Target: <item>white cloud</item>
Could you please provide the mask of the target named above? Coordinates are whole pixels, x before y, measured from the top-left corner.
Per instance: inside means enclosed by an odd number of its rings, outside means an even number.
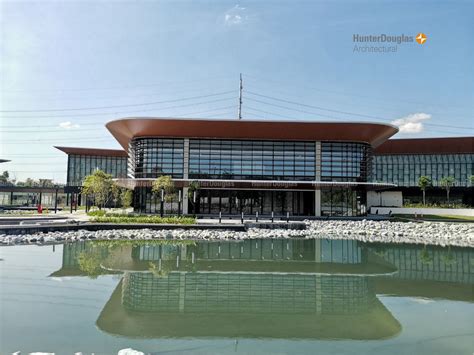
[[[64,129],[73,129],[78,128],[81,126],[78,124],[73,124],[72,122],[68,121],[64,122],[59,123],[59,127],[63,128]]]
[[[401,133],[418,133],[424,130],[423,122],[427,120],[431,119],[432,115],[425,113],[414,113],[393,121],[392,120],[392,124],[398,126]]]
[[[246,8],[239,5],[235,5],[234,7],[226,12],[224,18],[226,24],[229,25],[237,25],[241,24],[247,19],[247,15],[245,13]]]

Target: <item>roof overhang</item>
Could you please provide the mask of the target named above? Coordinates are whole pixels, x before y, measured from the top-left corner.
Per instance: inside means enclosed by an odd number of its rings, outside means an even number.
[[[395,155],[418,154],[465,154],[474,153],[474,137],[444,137],[442,138],[422,138],[400,139],[391,139],[385,142],[373,151],[375,155]]]
[[[129,142],[136,137],[168,137],[191,138],[234,139],[277,140],[306,141],[342,141],[367,143],[376,147],[398,132],[398,128],[388,124],[361,122],[336,122],[308,121],[297,120],[291,121],[253,120],[193,119],[171,118],[124,118],[108,122],[106,126],[124,149],[128,149]]]
[[[88,148],[67,147],[57,146],[53,147],[69,155],[81,155],[96,156],[119,157],[127,157],[128,155],[125,150],[113,149]]]

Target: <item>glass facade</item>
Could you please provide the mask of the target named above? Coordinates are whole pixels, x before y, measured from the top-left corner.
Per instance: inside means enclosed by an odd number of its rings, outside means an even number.
[[[288,212],[294,216],[301,216],[314,215],[314,191],[267,191],[245,190],[203,190],[199,190],[199,197],[195,205],[189,206],[198,214],[220,214],[236,214],[255,215],[257,211],[261,215],[271,215],[273,210],[275,216],[285,216]]]
[[[134,138],[131,143],[130,154],[132,166],[131,169],[131,175],[136,178],[155,178],[164,175],[168,175],[174,178],[183,178],[184,150],[184,139],[150,138]]]
[[[327,142],[321,142],[321,181],[338,181],[361,182],[365,182],[370,179],[371,171],[371,149],[370,145],[361,143]]]
[[[361,216],[366,214],[366,192],[364,188],[359,191],[348,188],[334,188],[321,191],[321,212],[322,216]]]
[[[151,187],[136,187],[134,191],[134,201],[135,211],[141,213],[148,213],[161,214],[161,196],[153,193]],[[179,208],[179,203],[177,194],[168,197],[171,199],[163,202],[163,214],[177,214],[181,212]],[[182,205],[181,208],[182,211]]]
[[[190,145],[189,178],[238,179],[283,180],[315,180],[315,142],[260,141],[224,140],[204,140],[190,139]]]
[[[443,177],[451,176],[456,180],[455,186],[465,187],[470,185],[469,180],[470,176],[474,174],[474,154],[437,154],[435,155],[378,155],[374,156],[373,175],[375,181],[393,183],[403,187],[418,186],[418,180],[420,176],[427,176],[431,178],[434,186],[439,186],[440,182]]]
[[[85,177],[93,173],[97,169],[101,170],[111,175],[115,178],[127,178],[127,157],[100,156],[80,155],[69,154],[68,159],[67,186],[81,186]]]
[[[370,178],[371,168],[371,146],[365,143],[284,141],[203,139],[167,138],[156,137],[138,137],[131,140],[129,148],[128,177],[154,179],[163,175],[168,175],[175,179],[185,179],[196,180],[205,179],[303,181],[366,182]],[[197,193],[197,202],[188,202],[188,213],[207,215],[214,215],[220,212],[224,215],[235,215],[243,213],[248,216],[256,214],[282,216],[288,213],[293,216],[310,216],[315,214],[315,190],[304,188],[295,189],[274,187],[263,190],[244,185],[235,189],[228,187],[200,188]],[[81,186],[84,177],[98,168],[117,178],[127,178],[127,159],[114,157],[76,156],[70,155],[68,181],[69,185]],[[363,191],[357,191],[350,187],[322,191],[322,214],[329,216],[356,216],[365,214],[365,198]],[[162,206],[159,196],[154,195],[149,185],[135,188],[134,199],[135,211],[143,213],[158,213],[175,214],[183,210],[177,200],[164,202]]]
[[[205,179],[305,181],[319,180],[315,172],[321,171],[321,181],[350,182],[365,182],[369,179],[371,171],[371,148],[369,144],[344,142],[321,142],[320,157],[316,142],[203,139],[189,139],[189,155],[187,140],[175,138],[135,138],[132,142],[130,152],[134,178],[155,178],[161,175],[170,175],[174,178]],[[315,214],[315,191],[293,191],[275,188],[267,190],[247,189],[230,189],[220,188],[210,189],[202,188],[198,190],[196,203],[189,201],[188,213],[204,215],[215,215],[220,212],[224,215],[235,215],[243,213],[248,216],[256,214],[281,216],[289,213],[293,216],[309,216]],[[365,190],[360,192],[348,187],[322,191],[323,215],[332,216],[356,216],[365,214]],[[161,204],[159,198],[153,195],[149,187],[136,188],[135,200],[138,211],[148,213],[161,213]],[[164,213],[176,213],[178,205],[177,201],[164,203]]]
[[[192,260],[192,253],[198,260],[249,260],[258,261],[265,260],[270,261],[335,263],[348,264],[361,264],[367,262],[367,252],[360,242],[353,240],[330,240],[300,239],[251,239],[242,240],[237,243],[230,241],[198,241],[193,245],[187,245],[185,250],[178,245],[156,245],[134,246],[132,250],[132,257],[141,261],[176,260],[177,256],[185,254],[188,260]]]

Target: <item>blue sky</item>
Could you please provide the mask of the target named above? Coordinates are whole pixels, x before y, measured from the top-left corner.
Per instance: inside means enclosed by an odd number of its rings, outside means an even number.
[[[393,122],[405,129],[395,137],[466,136],[474,133],[474,42],[473,1],[359,1],[334,1],[83,1],[1,1],[0,80],[0,158],[12,159],[11,163],[2,164],[0,170],[8,169],[15,178],[40,177],[65,182],[66,157],[52,145],[119,148],[104,126],[105,121],[128,116],[158,116],[234,118],[237,114],[238,76],[244,74],[243,118],[341,120]],[[422,46],[415,42],[398,45],[395,53],[355,53],[352,35],[413,35],[424,32],[429,39]]]

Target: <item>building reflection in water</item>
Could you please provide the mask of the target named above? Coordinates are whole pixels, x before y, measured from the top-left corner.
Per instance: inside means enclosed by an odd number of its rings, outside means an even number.
[[[376,293],[403,295],[404,283],[422,283],[421,291],[409,284],[408,295],[429,297],[431,289],[439,289],[428,283],[458,282],[465,291],[461,297],[472,299],[472,280],[470,274],[472,253],[462,249],[423,248],[418,246],[373,245],[347,240],[264,239],[266,240],[177,242],[165,241],[142,245],[130,245],[117,243],[114,247],[86,242],[65,245],[63,250],[63,267],[55,276],[74,274],[74,269],[82,269],[78,263],[80,256],[88,253],[100,256],[101,271],[124,274],[97,320],[98,327],[105,332],[128,337],[260,337],[289,338],[377,339],[395,336],[401,329],[400,324],[378,299]],[[414,254],[420,261],[412,260]]]

